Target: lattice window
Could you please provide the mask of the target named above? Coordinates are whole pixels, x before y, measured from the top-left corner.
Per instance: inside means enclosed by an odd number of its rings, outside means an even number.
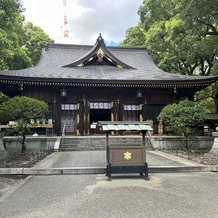
[[[107,102],[90,102],[90,109],[111,109],[111,103]]]
[[[139,117],[140,113],[139,114],[140,108],[140,106],[138,105],[124,105],[124,117],[125,121],[139,121]]]

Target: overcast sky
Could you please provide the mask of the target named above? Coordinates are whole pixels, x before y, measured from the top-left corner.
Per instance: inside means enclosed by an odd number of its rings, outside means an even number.
[[[23,5],[26,10],[24,16],[25,14],[26,21],[31,21],[35,26],[39,26],[52,38],[57,42],[61,42],[63,40],[64,22],[64,15],[67,15],[69,35],[69,38],[74,40],[75,43],[90,44],[93,46],[100,32],[106,41],[110,41],[119,42],[124,40],[126,31],[129,27],[137,25],[139,21],[139,17],[137,13],[138,9],[144,0],[66,0],[66,6],[62,5],[64,0],[23,0]]]

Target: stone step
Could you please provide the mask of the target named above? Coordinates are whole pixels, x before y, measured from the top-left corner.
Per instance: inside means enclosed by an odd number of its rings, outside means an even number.
[[[64,146],[59,149],[61,151],[82,151],[97,150],[106,150],[106,146],[94,145],[81,145],[83,146],[79,145],[68,144]],[[154,149],[150,146],[146,146],[146,150],[152,150]]]
[[[59,151],[67,151],[65,152],[72,151],[96,151],[107,150],[105,148],[95,147],[80,147],[78,148],[74,147],[70,147],[68,148],[60,148]]]
[[[64,144],[62,148],[61,146],[60,148],[62,151],[67,150],[83,151],[94,150],[104,150],[106,149],[106,145],[90,144]]]
[[[65,150],[69,150],[73,151],[73,150],[77,151],[82,150],[105,150],[106,148],[106,137],[96,137],[90,136],[92,137],[86,136],[88,137],[65,137],[62,142],[62,146],[60,146],[60,150],[64,151]],[[117,137],[109,137],[109,145],[127,145],[125,144],[132,145],[141,145],[142,143],[142,137],[138,136],[134,137],[119,137],[115,136]],[[147,145],[149,144],[147,143],[146,143]]]

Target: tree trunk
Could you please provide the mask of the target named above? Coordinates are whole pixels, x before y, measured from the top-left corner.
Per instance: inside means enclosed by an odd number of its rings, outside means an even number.
[[[26,151],[26,144],[25,143],[26,135],[22,135],[22,143],[21,141],[22,148],[21,153],[25,153]]]

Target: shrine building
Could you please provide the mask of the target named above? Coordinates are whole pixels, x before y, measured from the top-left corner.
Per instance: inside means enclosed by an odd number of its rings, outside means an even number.
[[[47,118],[52,120],[54,134],[60,135],[64,125],[66,134],[71,135],[89,135],[95,132],[95,124],[99,121],[141,121],[154,120],[153,130],[157,133],[158,124],[157,117],[163,107],[180,99],[186,97],[192,101],[194,93],[216,82],[217,77],[209,76],[189,76],[169,73],[160,69],[155,65],[147,48],[143,47],[114,47],[106,46],[100,34],[94,46],[84,45],[47,44],[42,53],[39,63],[34,67],[25,69],[9,71],[0,71],[0,88],[2,92],[10,96],[22,95],[42,100],[48,103],[50,111]]]

